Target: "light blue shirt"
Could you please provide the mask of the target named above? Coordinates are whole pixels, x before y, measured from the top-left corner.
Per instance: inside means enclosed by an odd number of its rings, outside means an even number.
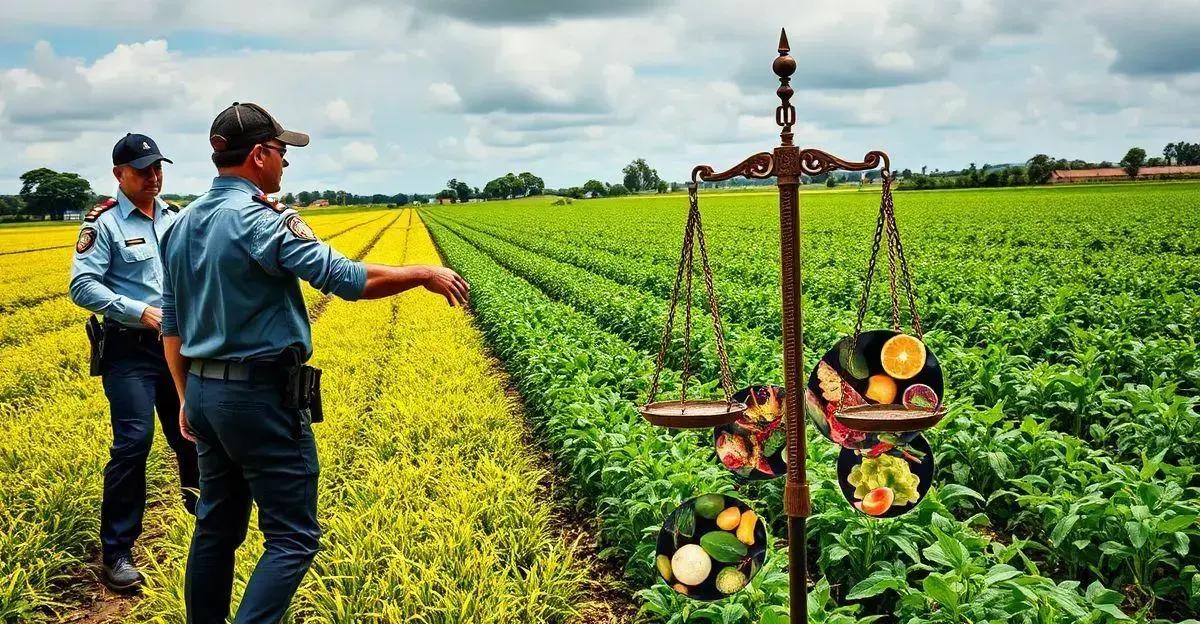
[[[312,353],[310,324],[299,281],[304,280],[322,292],[353,301],[361,296],[366,284],[365,264],[353,261],[317,239],[295,210],[280,205],[271,207],[253,199],[263,193],[252,183],[240,177],[217,176],[210,190],[188,206],[165,232],[161,241],[164,256],[163,335],[181,337],[181,352],[184,357],[238,361],[275,358],[290,347],[296,347],[305,361]]]
[[[160,236],[178,215],[163,200],[156,198],[153,220],[143,213],[119,190],[116,196],[117,205],[100,214],[94,221],[82,224],[70,275],[69,292],[73,303],[130,327],[142,327],[141,316],[148,306],[161,307],[162,269],[159,245]]]

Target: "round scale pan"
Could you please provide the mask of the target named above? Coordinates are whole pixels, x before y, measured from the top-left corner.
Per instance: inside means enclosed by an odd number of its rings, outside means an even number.
[[[639,412],[648,422],[660,426],[685,429],[698,428],[709,428],[728,424],[735,421],[744,414],[747,408],[743,403],[712,400],[694,400],[682,401],[675,400],[650,403],[639,408]]]
[[[935,410],[921,410],[911,409],[899,404],[887,404],[885,405],[866,405],[843,408],[836,416],[839,422],[854,430],[873,433],[902,433],[923,430],[933,427],[945,416],[945,411],[940,407]]]

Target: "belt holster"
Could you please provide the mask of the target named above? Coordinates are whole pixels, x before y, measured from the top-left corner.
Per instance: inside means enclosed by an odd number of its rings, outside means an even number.
[[[90,315],[87,320],[85,326],[87,337],[90,345],[89,366],[89,372],[90,376],[101,376],[106,347],[106,329],[94,315]]]
[[[283,391],[283,407],[299,410],[302,418],[312,423],[318,423],[323,421],[323,412],[321,401],[320,381],[322,370],[302,363],[296,350],[288,349],[285,353],[284,357],[287,373],[286,381]]]

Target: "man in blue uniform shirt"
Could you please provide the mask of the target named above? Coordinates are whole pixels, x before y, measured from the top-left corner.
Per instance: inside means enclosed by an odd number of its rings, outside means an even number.
[[[110,407],[113,441],[105,470],[100,526],[104,583],[116,590],[134,589],[142,580],[132,558],[132,549],[141,532],[146,498],[146,462],[154,434],[154,413],[158,413],[167,441],[176,454],[185,506],[193,512],[198,478],[195,444],[182,437],[177,416],[180,404],[164,357],[160,333],[161,309],[161,266],[158,237],[177,216],[177,209],[157,197],[162,185],[162,161],[168,162],[151,138],[138,134],[128,134],[113,147],[113,172],[120,187],[116,197],[100,203],[84,216],[71,271],[69,293],[74,303],[104,317],[105,353],[100,371]]]
[[[245,538],[252,501],[257,507],[266,548],[247,584],[234,620],[237,624],[278,623],[317,552],[320,534],[317,516],[318,458],[307,411],[290,406],[283,397],[291,366],[312,356],[311,332],[299,280],[305,280],[319,290],[348,300],[380,298],[420,286],[444,296],[452,306],[467,301],[469,286],[457,273],[440,266],[391,267],[352,261],[318,239],[295,211],[270,200],[265,193],[278,193],[288,146],[303,147],[310,141],[306,134],[284,130],[268,112],[255,104],[234,104],[216,116],[209,133],[219,175],[208,192],[191,204],[163,236],[164,265],[163,332],[168,362],[184,407],[179,413],[180,427],[197,442],[201,478],[197,522],[187,562],[184,592],[189,623],[225,623],[230,607],[235,551]]]

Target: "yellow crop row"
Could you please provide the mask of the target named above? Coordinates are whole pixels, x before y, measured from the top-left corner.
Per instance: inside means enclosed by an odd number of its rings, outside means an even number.
[[[308,622],[421,622],[526,623],[563,621],[573,615],[586,570],[566,544],[554,534],[540,484],[544,476],[523,444],[521,420],[484,354],[482,339],[465,314],[425,291],[413,291],[392,299],[351,303],[334,300],[314,328],[317,365],[325,370],[326,422],[315,426],[322,465],[320,492],[323,547],[293,604],[293,616]],[[132,618],[138,621],[182,621],[183,568],[191,530],[190,518],[175,510],[148,575],[148,584]],[[366,260],[389,263],[438,263],[438,256],[422,224],[409,210],[380,240]],[[253,530],[238,561],[235,592],[239,592],[261,550],[261,534]]]
[[[87,343],[81,323],[87,314],[63,296],[0,315],[0,581],[0,622],[25,621],[35,612],[50,609],[60,600],[55,589],[88,560],[98,546],[98,522],[103,468],[111,435],[108,407],[99,380],[87,376]],[[175,500],[174,470],[164,468],[164,445],[158,436],[148,467],[151,500]],[[182,512],[180,505],[167,505],[147,515],[147,535],[170,528],[164,522],[171,510]],[[374,236],[387,222],[381,220],[346,233],[347,243]],[[66,274],[55,268],[60,289],[65,292]],[[355,215],[359,223],[379,217],[375,215]],[[332,231],[347,227],[344,221]]]

